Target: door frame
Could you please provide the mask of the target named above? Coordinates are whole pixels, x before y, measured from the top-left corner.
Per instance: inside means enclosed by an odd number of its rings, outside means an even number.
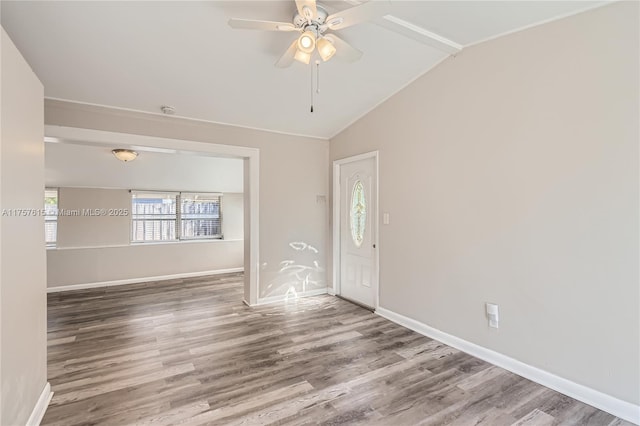
[[[374,278],[371,283],[374,288],[374,309],[378,309],[379,305],[379,251],[380,247],[379,242],[379,151],[376,150],[336,160],[333,161],[333,218],[332,237],[333,285],[330,292],[334,295],[340,295],[341,259],[341,252],[340,248],[341,236],[341,219],[340,215],[342,199],[341,198],[341,167],[346,164],[371,158],[374,158],[375,182],[375,202],[373,206],[375,213],[375,221],[372,221],[373,238],[373,242],[376,246],[373,257],[374,267],[373,266]]]

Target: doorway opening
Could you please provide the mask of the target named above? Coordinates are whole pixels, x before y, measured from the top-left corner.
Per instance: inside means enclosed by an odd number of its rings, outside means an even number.
[[[58,126],[45,126],[45,141],[49,143],[71,145],[79,145],[109,149],[116,147],[130,149],[142,154],[168,154],[198,158],[223,158],[240,160],[242,164],[242,197],[243,211],[242,224],[237,225],[243,227],[244,241],[238,249],[244,252],[244,282],[243,301],[250,306],[256,304],[258,299],[258,273],[257,269],[259,256],[258,245],[259,229],[258,216],[259,150],[254,148],[216,144],[102,131]]]

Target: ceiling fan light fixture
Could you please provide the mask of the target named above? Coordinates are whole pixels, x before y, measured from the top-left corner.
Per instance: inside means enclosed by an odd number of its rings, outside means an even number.
[[[297,44],[298,50],[308,54],[311,54],[315,48],[316,44],[316,38],[315,34],[311,31],[307,30],[308,31],[303,32],[299,38]]]
[[[305,52],[298,49],[295,54],[294,59],[304,64],[308,64],[310,63],[311,55],[310,53]]]
[[[335,47],[331,41],[324,37],[317,40],[317,46],[318,52],[323,61],[327,61],[332,58],[336,51]]]

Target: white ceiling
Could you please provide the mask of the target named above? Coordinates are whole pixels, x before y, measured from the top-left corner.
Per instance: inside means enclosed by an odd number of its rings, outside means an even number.
[[[110,188],[210,192],[243,192],[243,159],[210,157],[193,155],[140,151],[137,159],[131,162],[123,163],[113,156],[110,148],[64,143],[45,143],[45,183],[47,187],[79,187]]]
[[[388,29],[394,26],[382,19],[342,30],[336,33],[365,54],[357,63],[344,63],[335,58],[320,67],[320,94],[316,96],[314,114],[309,112],[311,67],[295,62],[290,68],[280,69],[272,66],[296,36],[292,33],[233,30],[226,23],[232,17],[290,22],[295,10],[294,1],[222,1],[206,2],[178,1],[105,2],[91,1],[3,1],[1,5],[2,24],[44,84],[47,97],[158,113],[162,104],[174,106],[180,116],[269,130],[327,138],[334,135],[447,56],[437,49]],[[388,13],[464,46],[605,3],[601,1],[477,1],[390,1]],[[358,1],[321,1],[330,12],[350,7]]]

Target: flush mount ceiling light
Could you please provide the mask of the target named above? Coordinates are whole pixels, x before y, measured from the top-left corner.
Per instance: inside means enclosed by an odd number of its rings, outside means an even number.
[[[115,157],[119,160],[124,162],[128,162],[132,161],[136,159],[138,155],[138,153],[132,150],[126,149],[114,149],[111,151]]]

